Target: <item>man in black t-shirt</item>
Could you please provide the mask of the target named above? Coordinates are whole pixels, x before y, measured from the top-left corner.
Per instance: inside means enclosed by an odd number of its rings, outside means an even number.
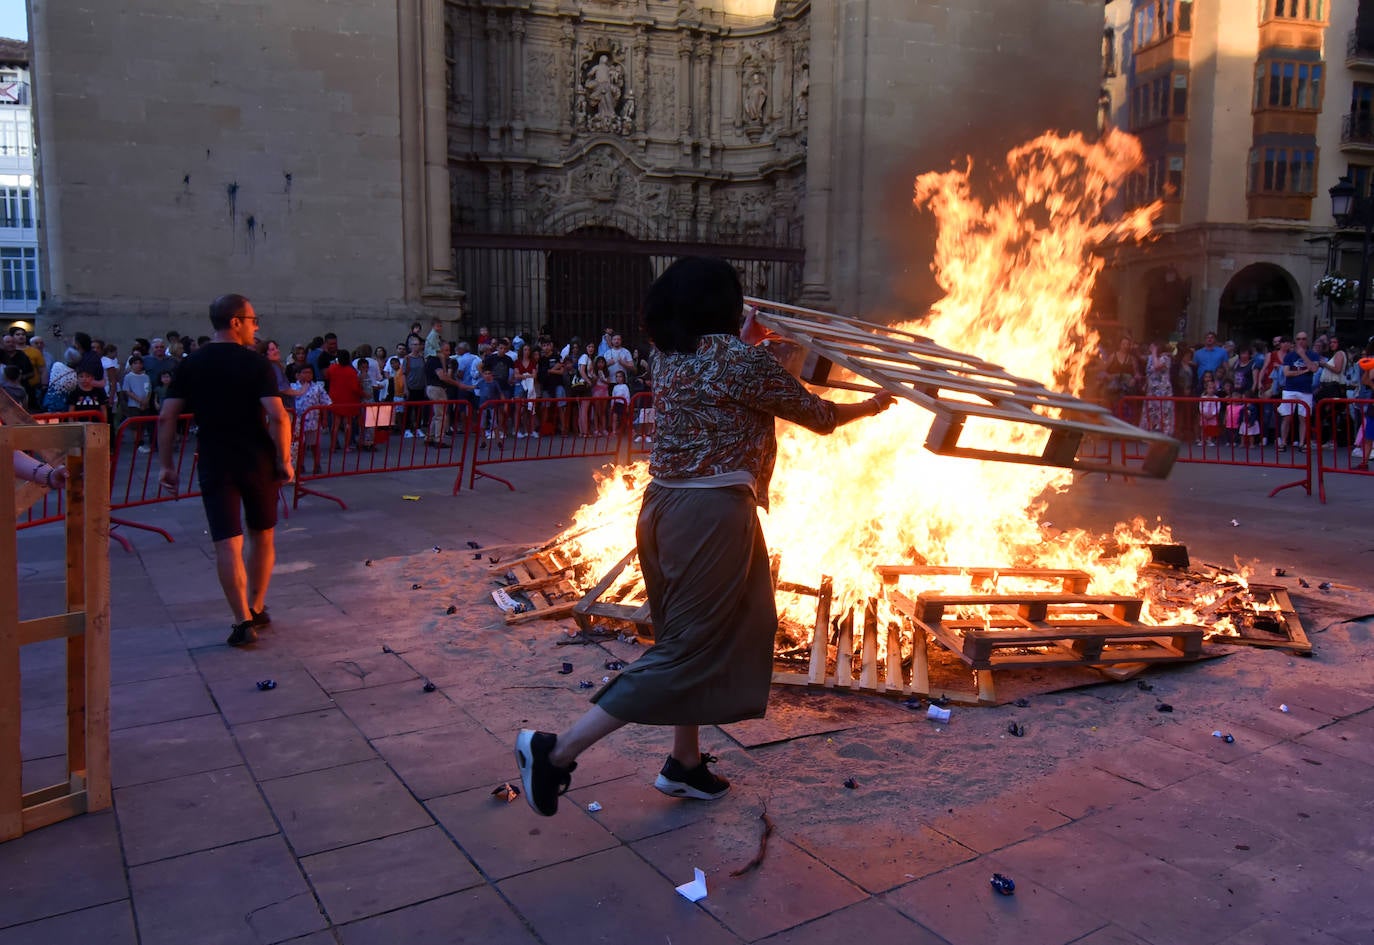
[[[270,624],[265,599],[275,560],[274,532],[279,485],[293,480],[290,426],[270,363],[252,348],[259,321],[248,298],[230,293],[217,299],[209,306],[214,338],[181,361],[164,400],[158,423],[161,485],[175,493],[178,487],[174,445],[179,415],[188,410],[193,413],[198,430],[198,465],[201,490],[215,552],[219,581],[235,618],[227,644],[240,647],[257,641],[256,629]],[[248,553],[246,569],[243,556],[245,519],[248,531]]]

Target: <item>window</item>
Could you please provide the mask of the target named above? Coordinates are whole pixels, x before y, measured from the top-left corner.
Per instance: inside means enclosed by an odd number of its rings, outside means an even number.
[[[6,114],[0,114],[0,156],[29,156],[32,152],[32,133],[29,113],[16,110]]]
[[[1357,195],[1368,198],[1371,194],[1371,185],[1374,181],[1374,166],[1357,164],[1348,164],[1346,175],[1356,189]]]
[[[33,214],[33,195],[31,187],[0,186],[0,227],[11,228],[30,228],[34,227]]]
[[[1321,63],[1286,61],[1259,61],[1255,67],[1254,110],[1280,109],[1295,110],[1318,110],[1321,104],[1321,86],[1323,67]]]
[[[1159,200],[1176,201],[1180,199],[1183,184],[1184,158],[1181,154],[1147,158],[1140,170],[1131,176],[1127,183],[1126,198],[1131,207],[1139,207]]]
[[[1152,79],[1143,80],[1132,89],[1131,128],[1136,129],[1171,118],[1185,117],[1187,112],[1187,90],[1188,78],[1185,72],[1157,76]]]
[[[0,299],[7,301],[38,301],[37,249],[28,247],[0,247]]]
[[[1151,0],[1136,10],[1132,26],[1133,47],[1138,50],[1179,33],[1184,34],[1191,32],[1192,0]]]
[[[1316,150],[1311,148],[1266,147],[1253,149],[1250,155],[1249,194],[1293,195],[1310,196],[1315,193]]]
[[[1265,14],[1264,19],[1298,19],[1316,21],[1325,21],[1325,0],[1265,0],[1264,6]]]

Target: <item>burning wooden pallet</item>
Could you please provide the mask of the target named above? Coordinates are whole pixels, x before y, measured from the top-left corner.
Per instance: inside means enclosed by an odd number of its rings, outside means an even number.
[[[747,301],[758,309],[759,323],[807,349],[813,357],[802,379],[814,384],[868,390],[876,388],[830,378],[831,367],[838,364],[882,389],[915,402],[936,415],[924,445],[934,453],[984,460],[1063,467],[1079,470],[1165,478],[1178,457],[1179,441],[1157,433],[1152,433],[1116,418],[1108,409],[1011,374],[996,364],[946,348],[921,335],[834,314],[750,297]],[[1012,452],[985,445],[960,444],[970,419],[1041,428],[1045,431],[1039,453]],[[1114,460],[1111,448],[1104,457],[1092,444],[1133,444],[1145,455],[1142,466]]]
[[[1250,583],[1247,588],[1252,595],[1267,596],[1278,609],[1274,610],[1246,611],[1243,617],[1233,616],[1233,622],[1238,624],[1236,635],[1220,635],[1214,638],[1216,642],[1260,647],[1281,648],[1303,655],[1310,655],[1314,648],[1305,633],[1286,587]]]
[[[512,600],[518,595],[529,601],[531,607],[506,609],[505,622],[513,625],[533,620],[562,616],[571,612],[582,595],[572,580],[571,563],[564,559],[558,548],[549,548],[514,560],[503,562],[489,569],[489,573],[507,582],[498,590]]]

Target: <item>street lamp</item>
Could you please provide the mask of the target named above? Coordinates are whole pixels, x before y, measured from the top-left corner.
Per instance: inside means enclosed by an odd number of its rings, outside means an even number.
[[[1337,184],[1329,189],[1332,214],[1338,226],[1342,228],[1354,225],[1363,227],[1363,238],[1360,275],[1357,290],[1357,303],[1355,329],[1355,341],[1362,346],[1365,342],[1364,327],[1369,267],[1371,238],[1374,234],[1374,201],[1359,194],[1348,176],[1341,176]]]

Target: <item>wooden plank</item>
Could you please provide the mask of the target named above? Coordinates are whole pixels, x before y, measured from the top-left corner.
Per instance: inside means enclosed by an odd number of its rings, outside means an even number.
[[[87,629],[82,641],[85,666],[84,693],[84,735],[86,790],[83,810],[98,811],[108,809],[112,803],[110,775],[110,656],[109,497],[110,493],[109,428],[105,424],[84,424],[85,441],[81,456],[85,498],[81,516],[84,557],[84,605],[87,615]],[[69,770],[77,770],[69,757]]]
[[[901,645],[899,629],[895,621],[890,621],[887,628],[887,637],[883,684],[879,689],[890,692],[905,691],[905,686],[902,670]]]
[[[0,606],[0,842],[20,836],[23,831],[21,728],[20,641],[18,614],[17,514],[14,502],[0,500],[0,601],[7,602]],[[14,491],[16,481],[11,458],[17,446],[15,428],[5,425],[0,430],[0,494],[8,494]]]
[[[1078,607],[1084,609],[1110,608],[1113,616],[1119,619],[1135,620],[1139,616],[1141,601],[1137,598],[1113,595],[1057,594],[1031,592],[1027,593],[959,594],[918,594],[916,604],[923,621],[931,623],[941,619],[946,607],[988,606],[993,607],[1011,605],[1027,620],[1045,620],[1047,607],[1064,608]]]
[[[853,649],[853,636],[854,614],[852,608],[841,620],[837,645],[835,681],[835,686],[842,688],[850,688],[853,683],[853,669],[852,665]]]
[[[85,632],[86,622],[86,615],[81,612],[59,614],[20,621],[18,625],[19,638],[21,646],[53,639],[79,636]]]
[[[23,831],[27,833],[66,819],[102,808],[92,806],[87,792],[81,792],[48,801],[25,809],[23,813]]]
[[[540,619],[550,619],[572,613],[575,606],[575,601],[547,606],[541,609],[506,614],[505,619],[506,624],[513,625]]]
[[[820,684],[825,681],[827,670],[828,643],[833,593],[833,579],[829,576],[823,576],[819,590],[816,615],[811,646],[811,656],[808,677],[811,684]]]
[[[860,688],[873,690],[878,688],[877,660],[878,627],[876,599],[869,598],[864,606],[859,683]]]
[[[584,595],[582,599],[574,609],[574,613],[589,613],[587,609],[599,599],[612,585],[624,569],[637,554],[637,549],[632,549],[624,557],[605,574],[597,584]]]
[[[1085,594],[1092,575],[1079,569],[1033,568],[1001,568],[989,566],[967,567],[924,565],[879,565],[875,569],[885,583],[895,582],[900,576],[951,576],[968,575],[973,582],[1007,579],[1040,580],[1049,583],[1059,583],[1064,593]]]
[[[86,526],[88,483],[84,474],[87,467],[86,456],[72,455],[67,458],[69,477],[67,489],[66,540],[66,612],[87,612],[87,572],[92,563],[86,552],[87,530]],[[66,712],[67,716],[66,759],[69,772],[86,770],[86,641],[79,637],[66,640]]]

